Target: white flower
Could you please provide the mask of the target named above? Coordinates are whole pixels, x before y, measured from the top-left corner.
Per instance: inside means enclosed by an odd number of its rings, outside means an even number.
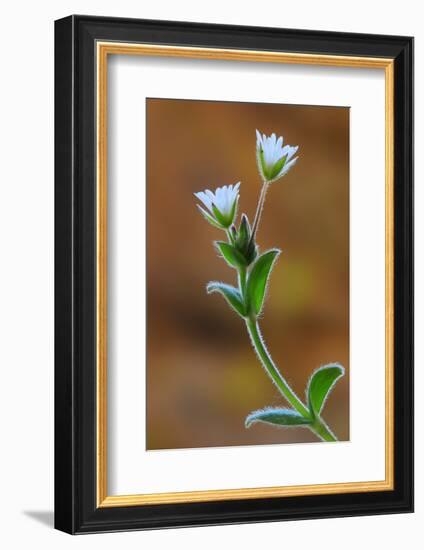
[[[199,205],[197,205],[204,217],[213,225],[222,229],[226,229],[230,227],[234,220],[236,212],[239,196],[239,191],[240,181],[234,185],[225,186],[218,188],[213,192],[207,189],[203,192],[193,193],[202,203],[209,210],[210,214],[203,208]]]
[[[257,163],[260,174],[263,180],[269,183],[274,181],[284,176],[296,162],[298,157],[292,158],[298,150],[298,146],[283,145],[283,138],[281,135],[278,140],[274,132],[269,138],[264,133],[261,137],[260,131],[256,130],[257,141],[256,146]]]

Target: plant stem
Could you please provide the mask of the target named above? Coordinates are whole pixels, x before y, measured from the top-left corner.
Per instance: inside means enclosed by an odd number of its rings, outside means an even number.
[[[261,190],[256,211],[251,234],[250,242],[252,242],[255,237],[263,210],[266,194],[269,185],[268,182],[264,181]]]
[[[308,409],[291,388],[276,366],[264,343],[257,320],[250,317],[246,319],[246,326],[256,353],[266,371],[281,393],[293,408],[304,417],[311,417]],[[337,441],[337,439],[325,423],[320,417],[316,417],[313,423],[307,426],[323,441]]]
[[[308,416],[310,412],[290,387],[274,363],[266,347],[261,334],[258,323],[256,320],[247,317],[246,322],[247,328],[255,350],[260,360],[268,374],[286,399],[298,412],[304,416]]]
[[[238,269],[238,280],[240,292],[243,298],[245,297],[246,283],[247,270],[246,267],[243,267]]]
[[[311,428],[316,434],[319,437],[324,441],[332,442],[337,441],[337,438],[322,418],[318,417],[312,425]]]

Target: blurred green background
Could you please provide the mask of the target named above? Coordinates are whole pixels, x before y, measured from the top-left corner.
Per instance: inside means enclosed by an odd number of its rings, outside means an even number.
[[[337,361],[346,367],[346,376],[337,384],[322,414],[340,440],[349,439],[349,108],[182,100],[147,99],[147,449],[157,449],[266,444],[316,441],[316,437],[305,428],[281,429],[259,423],[245,430],[244,419],[249,412],[265,406],[286,405],[258,361],[251,347],[244,324],[219,295],[206,295],[205,286],[210,279],[235,283],[235,274],[216,253],[211,242],[223,237],[223,233],[209,225],[198,212],[194,192],[241,181],[239,214],[245,211],[252,221],[260,189],[260,183],[255,160],[256,128],[267,134],[283,135],[285,144],[299,145],[299,162],[284,178],[271,185],[257,239],[261,248],[278,247],[284,250],[272,274],[261,326],[269,350],[284,375],[302,398],[309,375],[320,365]]]

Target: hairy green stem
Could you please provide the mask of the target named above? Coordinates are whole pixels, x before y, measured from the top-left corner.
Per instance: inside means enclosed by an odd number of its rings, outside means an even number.
[[[309,410],[298,397],[289,385],[278,369],[267,349],[261,334],[257,320],[252,318],[246,318],[246,326],[256,353],[266,371],[284,397],[295,410],[305,417],[310,417]],[[307,426],[323,441],[337,441],[337,439],[322,419],[317,416],[313,423]]]
[[[265,201],[267,190],[269,186],[268,182],[264,181],[261,190],[256,211],[255,216],[253,223],[250,241],[251,242],[254,240],[259,224],[263,209]]]
[[[244,300],[245,297],[246,285],[247,271],[246,267],[245,267],[238,269],[238,276],[239,290]]]
[[[261,334],[258,323],[255,319],[247,318],[245,322],[255,350],[259,358],[265,369],[282,394],[286,399],[298,412],[304,416],[308,416],[309,412],[307,408],[290,387],[274,363],[266,347]]]
[[[319,437],[324,441],[333,442],[337,441],[337,438],[322,418],[317,418],[311,426],[311,428],[316,434]]]

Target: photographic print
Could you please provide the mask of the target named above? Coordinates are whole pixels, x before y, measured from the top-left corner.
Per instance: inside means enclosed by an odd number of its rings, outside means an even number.
[[[146,395],[147,409],[146,450],[349,441],[349,107],[338,107],[147,98],[146,102],[147,220],[147,372]]]
[[[408,37],[126,19],[72,15],[55,22],[55,528],[72,534],[408,512],[413,511],[413,134],[413,39]]]

